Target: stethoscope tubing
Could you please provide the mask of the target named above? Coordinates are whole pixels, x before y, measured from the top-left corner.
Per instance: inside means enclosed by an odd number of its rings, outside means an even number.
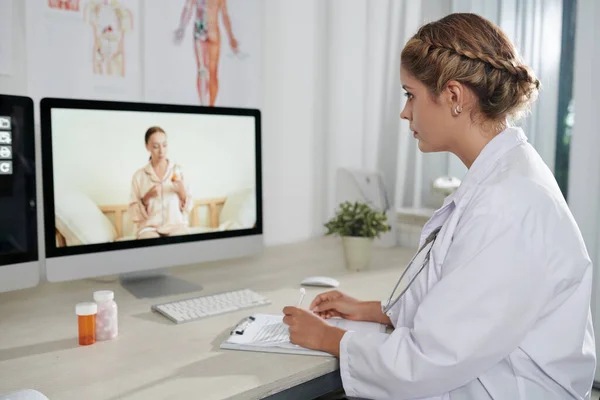
[[[412,258],[398,280],[387,302],[386,306],[382,309],[383,313],[387,314],[398,302],[405,294],[422,271],[429,262],[432,249],[438,234],[442,227],[438,227],[430,234],[423,245]],[[427,246],[429,244],[431,244],[418,271],[408,283],[408,284],[401,292],[392,303],[392,298],[400,285],[404,277],[408,272],[415,260]]]

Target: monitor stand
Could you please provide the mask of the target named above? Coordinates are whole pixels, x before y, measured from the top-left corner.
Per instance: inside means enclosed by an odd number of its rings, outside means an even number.
[[[179,278],[170,275],[164,271],[158,270],[154,271],[148,271],[129,273],[121,275],[120,278],[121,285],[138,299],[163,297],[182,294],[186,294],[194,292],[201,291],[202,287]]]

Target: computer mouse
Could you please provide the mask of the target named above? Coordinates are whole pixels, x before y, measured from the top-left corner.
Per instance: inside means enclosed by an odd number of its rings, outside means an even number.
[[[39,392],[40,391],[29,389],[21,390],[4,395],[0,394],[0,400],[50,400],[46,396]]]
[[[338,287],[340,282],[335,279],[330,277],[320,276],[311,276],[313,277],[308,277],[304,279],[301,283],[301,285],[305,286],[328,287]]]

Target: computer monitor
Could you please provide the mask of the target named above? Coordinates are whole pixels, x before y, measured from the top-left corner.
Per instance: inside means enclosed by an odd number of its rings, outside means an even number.
[[[36,286],[39,282],[40,270],[38,251],[38,227],[36,192],[36,168],[33,100],[27,97],[0,95],[0,292],[15,290]]]
[[[174,105],[45,98],[41,101],[41,117],[45,236],[47,279],[52,282],[120,274],[123,285],[138,297],[153,297],[199,290],[200,287],[155,271],[168,267],[257,254],[263,250],[263,234],[261,172],[261,119],[259,110]]]

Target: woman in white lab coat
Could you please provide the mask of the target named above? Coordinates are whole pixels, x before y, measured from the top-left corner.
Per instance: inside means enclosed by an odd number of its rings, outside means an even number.
[[[292,343],[338,355],[344,391],[348,397],[377,399],[516,400],[589,399],[596,365],[595,344],[590,311],[592,266],[580,232],[551,172],[527,140],[522,130],[510,123],[521,117],[537,96],[539,83],[531,69],[524,65],[504,33],[487,20],[472,14],[454,14],[423,26],[406,45],[401,54],[400,78],[408,100],[400,117],[408,121],[422,152],[448,151],[458,156],[469,169],[460,187],[450,195],[423,228],[420,245],[426,244],[409,269],[399,289],[408,288],[397,302],[398,292],[389,303],[358,301],[334,290],[314,298],[309,311],[294,307],[284,307],[284,322],[289,325]],[[364,335],[330,326],[324,319],[334,316],[385,323],[395,328],[392,334]]]

